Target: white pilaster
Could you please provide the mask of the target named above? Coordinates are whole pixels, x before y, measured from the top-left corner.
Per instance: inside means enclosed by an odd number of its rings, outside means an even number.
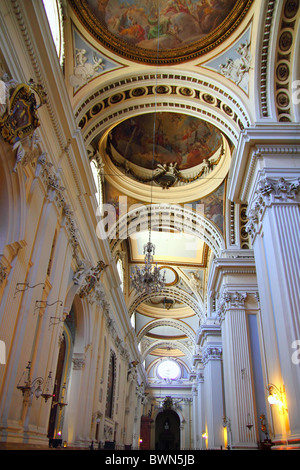
[[[300,323],[299,319],[300,303],[300,279],[299,275],[300,261],[299,241],[300,225],[300,171],[295,168],[292,176],[290,171],[282,171],[282,176],[270,177],[271,170],[261,171],[257,181],[256,188],[250,203],[248,213],[249,217],[248,230],[251,235],[257,267],[257,271],[261,281],[259,287],[261,301],[264,306],[263,315],[264,331],[268,331],[267,317],[272,317],[270,323],[273,329],[273,339],[279,352],[274,356],[267,353],[269,369],[268,381],[285,390],[288,412],[288,420],[282,416],[274,430],[275,439],[300,443],[300,407],[297,397],[300,391],[300,372],[298,363],[293,360],[293,345],[300,339]],[[275,414],[282,413],[283,409],[274,408]],[[279,356],[280,365],[274,361],[275,356]],[[268,276],[264,275],[267,270]]]
[[[231,444],[232,448],[257,448],[257,442],[255,430],[255,418],[253,394],[253,386],[251,372],[250,352],[249,348],[247,324],[245,306],[245,300],[248,294],[236,292],[234,293],[224,292],[222,300],[219,305],[222,327],[223,354],[224,374],[224,382],[226,402],[226,416],[229,417],[231,424]],[[252,428],[246,426],[250,424]]]
[[[266,366],[266,384],[271,383],[283,391],[284,408],[273,404],[270,410],[272,428],[271,436],[276,445],[300,445],[300,406],[298,397],[300,393],[300,370],[294,346],[300,340],[300,323],[299,319],[300,299],[300,279],[299,275],[300,261],[299,241],[300,215],[299,205],[300,201],[300,128],[299,124],[282,123],[271,127],[263,126],[247,130],[241,137],[232,171],[228,198],[236,202],[248,202],[248,221],[247,229],[250,234],[254,251],[262,318],[262,327],[265,346]]]

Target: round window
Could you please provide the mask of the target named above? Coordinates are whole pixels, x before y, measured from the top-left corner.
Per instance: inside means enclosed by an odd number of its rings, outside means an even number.
[[[177,378],[181,375],[181,371],[180,367],[176,361],[170,360],[165,360],[158,365],[157,369],[157,373],[161,378],[166,379],[173,379],[173,380]]]

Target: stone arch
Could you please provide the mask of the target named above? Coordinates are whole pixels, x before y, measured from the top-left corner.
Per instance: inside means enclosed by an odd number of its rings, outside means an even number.
[[[165,287],[160,293],[160,295],[165,296],[184,303],[185,304],[190,307],[199,318],[203,318],[203,313],[200,307],[199,302],[194,299],[194,298],[184,291],[180,291],[170,287]],[[137,296],[132,302],[128,310],[130,317],[133,312],[137,309],[140,304],[148,300],[153,296],[158,294],[153,294],[145,294]]]
[[[171,326],[180,330],[181,331],[194,343],[195,339],[195,334],[192,329],[181,321],[172,319],[157,319],[152,321],[151,321],[144,326],[139,332],[137,336],[137,339],[138,343],[139,343],[144,335],[145,335],[152,329],[159,326]]]
[[[111,240],[111,246],[112,252],[116,251],[121,241],[142,230],[139,229],[147,230],[152,227],[159,228],[167,228],[195,236],[203,240],[211,249],[218,258],[225,248],[225,244],[223,236],[217,226],[202,214],[189,208],[174,204],[165,203],[159,204],[144,205],[134,208],[124,215],[114,224],[110,228],[105,234],[102,226],[98,224],[97,230],[99,236],[106,237]]]
[[[111,126],[122,120],[129,118],[134,114],[151,112],[156,106],[161,111],[180,111],[209,121],[217,127],[232,141],[236,144],[240,130],[250,126],[252,121],[250,113],[240,97],[225,83],[206,77],[205,70],[201,71],[203,75],[195,74],[193,82],[190,78],[192,74],[186,74],[178,70],[174,74],[170,69],[162,68],[159,75],[155,78],[155,73],[142,72],[138,76],[130,74],[126,76],[123,71],[119,82],[116,77],[113,84],[107,81],[99,86],[98,80],[89,84],[89,93],[84,95],[83,99],[79,101],[75,115],[78,126],[82,129],[85,142],[87,146],[94,140],[96,136],[102,134]],[[166,91],[158,95],[150,89],[157,86]],[[99,96],[103,97],[99,103]]]
[[[191,361],[193,352],[189,350],[190,349],[181,342],[179,341],[166,340],[168,341],[157,340],[159,341],[150,342],[152,343],[150,345],[146,347],[142,354],[142,361],[140,362],[143,362],[147,356],[149,354],[154,350],[159,347],[161,348],[170,347],[175,349],[179,349],[182,353],[183,352]]]
[[[172,450],[179,450],[181,447],[181,424],[182,420],[176,410],[170,409],[165,410],[159,410],[155,418],[155,450],[163,450],[167,451]]]

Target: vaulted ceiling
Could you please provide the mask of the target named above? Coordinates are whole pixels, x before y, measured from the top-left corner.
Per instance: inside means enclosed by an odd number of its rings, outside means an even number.
[[[171,357],[180,365],[180,375],[175,373],[178,383],[187,377],[192,368],[191,359],[196,347],[195,341],[196,333],[205,315],[207,296],[206,288],[208,267],[211,256],[219,255],[226,244],[227,236],[225,220],[227,207],[225,203],[227,178],[231,159],[239,134],[252,121],[251,86],[249,60],[256,50],[251,41],[257,15],[253,0],[97,0],[69,0],[59,14],[67,21],[63,39],[59,27],[54,35],[59,51],[64,50],[61,59],[75,118],[82,133],[90,159],[95,161],[102,184],[102,204],[112,205],[117,211],[117,222],[122,221],[116,236],[111,239],[111,248],[114,256],[123,258],[126,280],[124,290],[125,299],[134,325],[150,382],[156,383],[172,375],[170,371],[156,375],[157,368],[164,358]],[[161,293],[145,296],[137,295],[130,282],[130,276],[137,265],[143,264],[143,247],[149,236],[148,214],[141,216],[141,209],[155,203],[155,214],[151,228],[151,238],[156,247],[155,260],[166,276],[166,285]],[[128,229],[128,219],[133,225],[132,233],[119,233]],[[52,1],[45,0],[45,4],[50,9]],[[139,227],[133,224],[138,217]]]

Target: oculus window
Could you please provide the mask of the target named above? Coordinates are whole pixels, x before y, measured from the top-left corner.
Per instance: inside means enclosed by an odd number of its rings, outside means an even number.
[[[163,379],[174,380],[178,379],[181,375],[181,369],[179,365],[176,361],[172,360],[165,360],[160,363],[157,368],[157,375],[161,378]]]

